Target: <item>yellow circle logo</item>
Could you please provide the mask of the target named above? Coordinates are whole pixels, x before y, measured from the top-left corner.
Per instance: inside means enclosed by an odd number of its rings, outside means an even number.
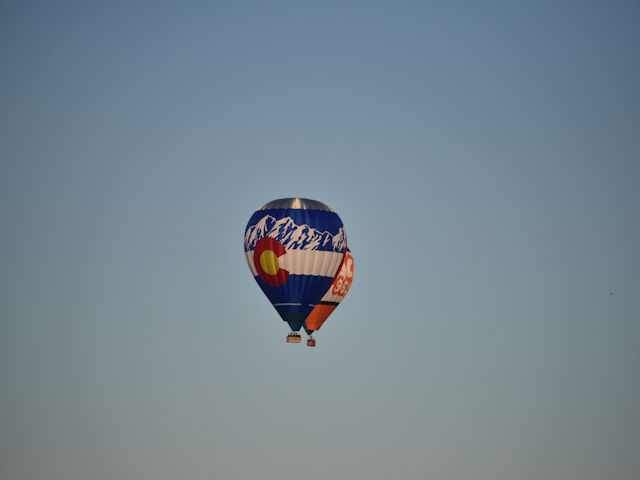
[[[279,268],[279,264],[278,259],[276,253],[272,250],[264,250],[260,256],[260,265],[265,272],[270,275],[274,275],[278,272]]]

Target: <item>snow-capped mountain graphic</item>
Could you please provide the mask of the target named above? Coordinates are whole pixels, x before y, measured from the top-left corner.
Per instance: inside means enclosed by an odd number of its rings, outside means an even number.
[[[335,236],[326,231],[321,232],[307,225],[297,225],[289,216],[278,220],[268,214],[254,225],[247,229],[245,236],[245,251],[253,250],[258,240],[267,236],[276,239],[287,249],[318,250],[331,250],[339,252],[343,251],[347,244],[344,228],[340,227],[338,232]]]

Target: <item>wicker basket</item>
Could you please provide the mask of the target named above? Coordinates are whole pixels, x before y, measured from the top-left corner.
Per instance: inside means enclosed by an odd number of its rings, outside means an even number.
[[[289,334],[286,339],[287,343],[299,343],[301,342],[301,338],[299,334],[291,333],[293,334]]]

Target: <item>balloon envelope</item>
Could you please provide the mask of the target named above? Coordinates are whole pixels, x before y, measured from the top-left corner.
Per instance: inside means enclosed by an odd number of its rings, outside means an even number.
[[[293,331],[298,331],[309,314],[320,301],[329,288],[341,264],[347,243],[344,227],[337,213],[324,203],[302,198],[287,198],[267,202],[252,215],[245,230],[244,247],[248,265],[258,284],[284,321],[288,323]]]
[[[344,298],[349,290],[353,281],[354,269],[354,261],[353,256],[348,248],[347,248],[340,268],[330,287],[317,305],[305,320],[305,329],[310,335],[314,330],[319,330],[322,325]]]

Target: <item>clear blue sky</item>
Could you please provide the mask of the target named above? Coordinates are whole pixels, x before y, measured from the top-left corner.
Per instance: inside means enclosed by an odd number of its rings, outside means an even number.
[[[118,2],[23,1],[2,1],[0,15],[0,476],[6,480],[221,479],[323,479],[636,480],[640,467],[640,7],[637,2],[373,2]],[[254,210],[271,199],[300,195],[330,204],[342,217],[356,262],[355,280],[349,295],[317,335],[318,348],[283,343],[287,330],[252,278],[242,251],[245,224]]]

